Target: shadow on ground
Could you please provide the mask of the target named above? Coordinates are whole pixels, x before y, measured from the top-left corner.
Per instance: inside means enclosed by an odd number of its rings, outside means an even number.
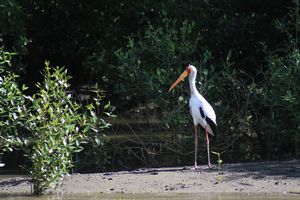
[[[280,176],[283,178],[300,178],[300,160],[290,160],[288,161],[268,161],[260,162],[246,163],[226,164],[222,165],[222,173],[226,174],[227,173],[240,173],[235,176],[230,177],[233,179],[237,179],[241,177],[252,177],[255,179],[262,179],[267,176]],[[176,167],[172,168],[159,168],[155,169],[151,168],[139,169],[133,171],[127,172],[122,173],[135,174],[150,174],[155,175],[161,172],[167,172],[190,171],[190,167]],[[197,172],[214,173],[218,171],[216,166],[212,169],[205,168],[204,169],[202,165],[200,169],[194,170]],[[108,172],[107,175],[111,175]]]

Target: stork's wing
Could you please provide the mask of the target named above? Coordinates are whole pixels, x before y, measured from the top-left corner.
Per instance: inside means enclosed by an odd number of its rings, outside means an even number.
[[[201,117],[204,118],[210,127],[214,135],[215,135],[217,134],[217,130],[216,117],[215,113],[213,109],[209,103],[205,100],[201,102],[203,103],[202,104],[199,109],[200,111]]]
[[[199,124],[205,128],[206,125],[209,125],[210,128],[209,131],[212,135],[215,135],[217,131],[217,129],[216,116],[214,111],[210,104],[205,100],[203,96],[198,93],[199,94],[192,94],[190,99],[189,103],[191,110],[191,114],[193,118],[194,122],[195,125]]]
[[[205,116],[205,115],[201,107],[200,106],[200,111],[202,118],[204,118],[208,124],[211,129],[213,133],[213,135],[217,135],[217,124],[211,119],[207,116]]]

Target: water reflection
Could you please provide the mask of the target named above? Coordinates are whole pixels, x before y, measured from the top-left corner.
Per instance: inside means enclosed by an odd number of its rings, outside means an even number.
[[[87,199],[92,200],[279,200],[283,199],[288,200],[300,200],[300,195],[268,195],[264,194],[260,195],[256,194],[226,194],[220,193],[218,194],[105,194],[73,195],[46,196],[48,195],[36,197],[30,195],[4,196],[0,196],[0,200],[83,200]]]

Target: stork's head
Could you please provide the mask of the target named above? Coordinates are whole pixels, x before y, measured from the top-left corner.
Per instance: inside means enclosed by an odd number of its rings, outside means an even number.
[[[172,85],[169,90],[169,92],[174,88],[175,88],[176,85],[189,75],[193,75],[197,72],[196,68],[192,65],[188,65],[184,71],[179,77]]]

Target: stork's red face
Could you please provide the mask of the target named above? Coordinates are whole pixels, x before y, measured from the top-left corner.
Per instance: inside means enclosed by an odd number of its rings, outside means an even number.
[[[185,78],[190,74],[192,70],[190,66],[190,64],[185,70],[179,77],[172,85],[169,90],[169,92],[174,88],[175,88],[177,84],[183,80],[185,79],[183,78]]]

